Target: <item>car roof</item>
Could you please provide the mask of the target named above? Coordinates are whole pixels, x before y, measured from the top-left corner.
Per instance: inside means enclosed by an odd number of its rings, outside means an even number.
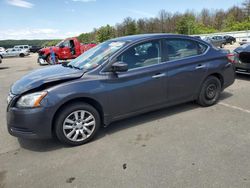
[[[111,41],[124,41],[129,42],[134,41],[138,41],[146,39],[154,39],[166,37],[180,37],[192,39],[198,39],[196,38],[185,35],[176,34],[164,33],[156,33],[154,34],[142,34],[126,36],[117,38],[111,39]]]

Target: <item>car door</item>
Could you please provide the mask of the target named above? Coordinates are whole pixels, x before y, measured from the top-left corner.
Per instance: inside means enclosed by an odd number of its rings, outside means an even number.
[[[208,48],[208,46],[202,43],[197,42],[193,40],[189,39],[174,38],[172,39],[166,39],[164,43],[167,56],[166,62],[167,68],[167,73],[168,77],[165,81],[167,86],[167,101],[170,103],[180,102],[192,99],[192,98],[199,90],[201,83],[204,78],[205,74],[207,70],[206,58],[205,54]]]
[[[6,57],[12,57],[16,56],[16,49],[14,48],[12,49],[10,49],[6,51]]]
[[[19,56],[19,55],[21,51],[21,49],[19,48],[17,49],[13,49],[12,52],[11,56],[14,57]]]
[[[71,57],[70,45],[69,40],[67,40],[63,42],[59,47],[59,58],[62,59],[70,59]]]
[[[166,99],[165,95],[166,87],[163,82],[164,78],[167,74],[162,69],[160,65],[162,59],[161,46],[161,40],[153,40],[134,45],[128,49],[116,58],[114,62],[123,62],[128,64],[128,71],[123,73],[111,74],[106,84],[107,89],[108,88],[112,87],[112,92],[110,92],[109,99],[110,103],[115,104],[110,106],[111,114],[114,114],[114,116],[121,116],[130,114],[135,112],[142,111],[147,111],[148,108],[152,108],[163,103]]]
[[[6,51],[2,53],[3,57],[9,57],[11,50],[12,49],[7,49]]]

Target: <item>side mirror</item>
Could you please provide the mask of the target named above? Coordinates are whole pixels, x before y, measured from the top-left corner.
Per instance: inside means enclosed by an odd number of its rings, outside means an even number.
[[[128,69],[128,64],[123,62],[116,62],[112,65],[111,70],[113,72],[126,72]]]

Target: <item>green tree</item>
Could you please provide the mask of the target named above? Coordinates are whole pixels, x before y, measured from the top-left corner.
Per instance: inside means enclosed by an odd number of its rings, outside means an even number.
[[[93,43],[97,40],[96,39],[95,37],[96,37],[94,32],[89,32],[91,33],[83,33],[78,36],[78,40],[83,43]]]
[[[107,26],[104,26],[98,29],[96,34],[96,38],[98,42],[103,42],[114,37],[115,35],[115,33],[114,28],[109,25],[105,25]]]
[[[60,42],[62,40],[51,40],[49,41],[48,41],[42,44],[42,46],[48,47],[49,46],[54,46]]]
[[[129,17],[125,18],[123,22],[123,26],[125,27],[125,35],[132,35],[137,34],[137,30],[136,21],[133,19]]]
[[[210,26],[205,26],[204,24],[200,23],[195,23],[195,26],[193,30],[193,34],[205,34],[217,32],[217,30]]]
[[[184,15],[177,23],[177,32],[181,34],[186,34],[191,35],[189,34],[194,34],[195,22],[195,17],[192,15],[186,15],[186,16]]]

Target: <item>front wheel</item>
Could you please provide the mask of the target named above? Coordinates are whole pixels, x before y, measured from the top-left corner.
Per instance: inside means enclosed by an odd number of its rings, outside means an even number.
[[[46,59],[46,60],[49,65],[53,65],[58,63],[58,58],[56,55],[54,60],[53,60],[51,55],[48,55]]]
[[[221,83],[219,79],[217,77],[213,76],[209,76],[204,82],[202,85],[201,90],[199,96],[197,100],[198,104],[205,107],[213,105],[218,101],[221,91]]]
[[[220,48],[224,48],[225,46],[224,42],[223,44],[220,45]]]
[[[100,116],[97,110],[93,107],[92,106],[85,103],[75,103],[65,107],[62,111],[60,111],[55,124],[55,132],[58,139],[62,142],[74,146],[81,145],[91,140],[96,134],[99,128],[101,123],[100,118]]]

